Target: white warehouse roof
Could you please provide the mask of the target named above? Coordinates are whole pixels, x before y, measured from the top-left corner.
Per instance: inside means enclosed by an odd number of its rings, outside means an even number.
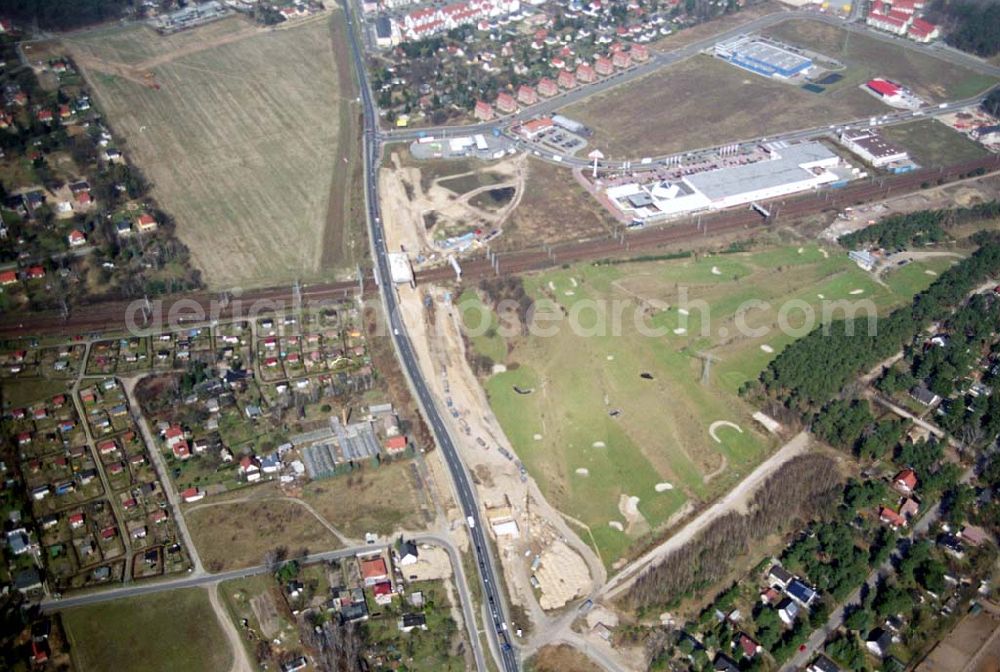
[[[811,166],[836,163],[839,158],[818,141],[786,146],[772,151],[779,157],[770,160],[697,173],[683,178],[687,183],[713,201],[717,201],[744,194],[775,188],[808,180],[816,176],[806,168]]]

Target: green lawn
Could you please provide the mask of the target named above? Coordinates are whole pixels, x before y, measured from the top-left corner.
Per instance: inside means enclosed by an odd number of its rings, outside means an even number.
[[[769,248],[756,252],[610,266],[581,265],[527,277],[524,281],[552,333],[511,339],[506,371],[485,381],[490,402],[517,453],[552,503],[589,526],[605,561],[611,564],[647,533],[657,533],[685,503],[708,503],[742,479],[778,444],[751,420],[753,410],[736,395],[741,384],[757,376],[780,349],[807,331],[807,315],[840,317],[850,307],[863,317],[899,304],[934,279],[922,271],[944,268],[948,262],[936,260],[891,272],[884,286],[847,259],[845,251],[808,246]],[[622,495],[637,497],[642,519],[629,522],[618,506]],[[734,422],[744,430],[720,429],[716,443],[708,429],[716,421]],[[706,380],[702,363],[707,353],[713,360]],[[482,346],[497,352],[496,336]],[[656,491],[657,483],[671,483],[672,489]],[[624,532],[608,524],[613,520],[624,525]],[[546,311],[544,299],[557,308]],[[576,317],[576,332],[568,324]]]
[[[902,267],[891,269],[884,274],[883,279],[896,293],[912,295],[924,290],[935,280],[937,276],[952,265],[958,259],[951,257],[943,257],[910,263]]]
[[[74,662],[81,672],[100,672],[111,670],[118,672],[175,672],[181,670],[188,672],[217,672],[227,670],[232,662],[232,653],[205,591],[201,589],[183,589],[66,610],[63,614],[63,620],[71,643]]]

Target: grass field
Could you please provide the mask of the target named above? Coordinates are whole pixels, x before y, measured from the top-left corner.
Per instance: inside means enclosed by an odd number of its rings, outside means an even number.
[[[792,85],[766,79],[709,56],[700,55],[564,109],[563,113],[588,125],[595,133],[592,143],[612,157],[658,155],[841,122],[892,110],[860,89],[858,85],[877,75],[893,78],[932,101],[967,97],[988,87],[995,80],[902,47],[852,33],[845,45],[843,29],[811,21],[788,21],[765,31],[779,39],[820,51],[845,63],[844,79],[817,95]]]
[[[214,572],[263,564],[265,553],[283,545],[291,555],[305,549],[312,553],[339,548],[340,542],[308,511],[295,501],[266,501],[237,502],[191,509],[184,514],[195,545],[206,568]]]
[[[977,159],[989,154],[982,146],[944,124],[932,119],[923,119],[915,122],[884,127],[882,131],[883,136],[907,149],[912,159],[922,166],[942,166]]]
[[[217,672],[229,669],[232,661],[231,651],[204,589],[193,588],[170,591],[94,605],[69,609],[63,612],[63,620],[72,649],[73,660],[80,672],[103,672],[111,669],[120,672],[173,672],[177,670],[188,672]]]
[[[820,300],[867,299],[877,311],[898,304],[934,279],[929,275],[901,277],[885,287],[847,260],[846,253],[808,248],[774,248],[752,253],[608,266],[576,266],[526,278],[525,287],[533,297],[555,302],[562,317],[543,326],[554,326],[552,336],[509,337],[508,371],[488,378],[486,385],[491,404],[520,457],[552,503],[589,526],[606,563],[612,563],[643,535],[663,529],[683,506],[711,501],[749,473],[777,444],[750,419],[753,410],[736,396],[741,384],[756,376],[781,348],[802,333],[804,307],[821,315]],[[639,519],[620,509],[622,495],[638,497]],[[743,431],[720,426],[716,443],[708,429],[716,421],[735,422]],[[653,336],[643,335],[634,319],[660,330]],[[715,358],[704,383],[703,354]],[[503,351],[490,335],[484,348],[494,353]],[[568,327],[575,314],[579,319],[580,334]],[[781,319],[791,327],[787,335],[776,328]],[[596,329],[598,313],[604,316],[605,329]],[[624,533],[609,525],[610,520],[624,524]],[[656,491],[658,483],[671,483],[672,489]]]
[[[310,504],[335,527],[347,536],[360,539],[367,531],[386,535],[399,528],[411,530],[425,529],[427,523],[421,512],[421,500],[412,475],[413,461],[408,460],[384,464],[377,468],[365,468],[356,474],[315,481],[306,485],[301,498]]]
[[[819,52],[845,63],[848,67],[845,80],[836,86],[859,84],[873,77],[886,77],[909,88],[929,102],[934,103],[970,97],[989,88],[997,80],[911,49],[863,35],[846,31],[836,26],[809,20],[795,20],[782,23],[763,31],[769,35],[787,43]],[[892,109],[884,106],[885,111]]]
[[[353,94],[340,13],[290,29],[262,31],[237,18],[164,38],[143,27],[88,33],[66,40],[67,47],[84,71],[114,130],[126,139],[126,155],[138,164],[153,184],[153,193],[163,209],[177,220],[177,234],[189,248],[208,285],[215,287],[266,285],[327,277],[339,270],[351,269],[366,249],[350,216],[349,186],[356,148],[356,120],[349,102]]]

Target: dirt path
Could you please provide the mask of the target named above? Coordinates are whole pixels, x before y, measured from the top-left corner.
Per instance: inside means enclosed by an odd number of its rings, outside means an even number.
[[[205,587],[212,607],[229,644],[232,651],[233,659],[229,672],[253,672],[254,668],[249,659],[241,637],[234,624],[226,608],[222,605],[218,595],[218,584],[213,584]]]
[[[250,497],[231,499],[223,501],[209,501],[189,507],[186,513],[190,513],[199,509],[234,504],[254,502],[277,501],[283,501],[292,502],[305,508],[319,522],[345,546],[362,546],[362,541],[347,537],[336,528],[310,504],[299,498],[288,496],[276,496],[260,498]]]
[[[605,598],[613,598],[628,588],[643,569],[666,558],[669,554],[685,545],[713,521],[729,511],[746,512],[746,507],[757,488],[782,465],[792,458],[805,452],[809,446],[810,440],[807,432],[800,432],[768,459],[762,463],[746,478],[719,500],[654,549],[627,566],[609,582],[605,586],[602,592]]]

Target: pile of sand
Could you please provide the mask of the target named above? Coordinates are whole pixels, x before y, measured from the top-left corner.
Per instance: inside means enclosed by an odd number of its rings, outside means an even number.
[[[591,588],[590,576],[585,562],[564,543],[558,540],[541,553],[540,564],[534,574],[539,583],[541,594],[539,602],[543,610],[559,609],[577,596],[585,594]]]

